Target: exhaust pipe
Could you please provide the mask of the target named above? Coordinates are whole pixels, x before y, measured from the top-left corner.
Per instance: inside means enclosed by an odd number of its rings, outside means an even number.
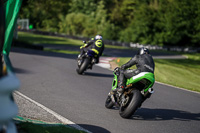
[[[149,88],[148,92],[152,94],[154,93],[154,89],[153,88]]]
[[[154,92],[153,88],[149,88],[149,89],[144,95],[145,99],[148,98],[150,98],[151,94],[155,93]]]

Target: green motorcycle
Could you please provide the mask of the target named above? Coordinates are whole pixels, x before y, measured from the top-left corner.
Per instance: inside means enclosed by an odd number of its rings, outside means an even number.
[[[135,112],[142,104],[148,97],[149,99],[151,95],[154,91],[152,87],[153,87],[155,81],[154,74],[150,72],[142,72],[137,75],[132,77],[126,81],[126,86],[123,92],[121,93],[120,93],[117,91],[115,91],[118,86],[118,78],[120,74],[120,68],[116,67],[113,73],[114,74],[114,78],[112,84],[112,88],[108,95],[108,96],[105,103],[105,107],[109,109],[113,108],[113,106],[119,107],[119,113],[122,118],[130,118]]]

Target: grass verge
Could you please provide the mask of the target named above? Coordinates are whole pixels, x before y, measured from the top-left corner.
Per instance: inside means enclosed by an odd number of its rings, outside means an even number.
[[[18,132],[19,133],[86,133],[85,131],[77,130],[71,127],[63,125],[59,125],[47,124],[36,124],[29,122],[22,122],[17,124],[16,124]]]
[[[15,121],[18,133],[86,133],[85,131],[79,130],[76,129],[68,125],[66,125],[59,123],[48,123],[43,121],[37,120],[35,120],[31,119],[18,116],[17,115],[14,119],[14,121]]]
[[[60,44],[65,45],[78,46],[82,45],[82,41],[80,40],[69,39],[67,38],[61,37],[57,37],[44,35],[36,34],[25,32],[18,32],[18,41],[27,42],[25,43],[32,44]]]
[[[20,32],[22,31],[18,32],[18,41],[25,42],[29,44],[59,44],[71,46],[79,46],[83,45],[83,42],[80,40],[69,39],[67,38],[61,37],[57,37],[45,35],[36,34],[25,32]],[[120,46],[108,45],[106,45],[106,48],[124,49],[128,49],[130,48]]]

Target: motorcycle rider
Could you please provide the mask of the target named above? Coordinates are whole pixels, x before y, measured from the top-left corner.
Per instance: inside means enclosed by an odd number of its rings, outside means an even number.
[[[119,83],[118,87],[119,86],[116,90],[116,91],[121,92],[123,92],[124,89],[126,84],[126,79],[128,79],[142,72],[150,72],[154,73],[154,70],[155,66],[154,61],[147,48],[140,48],[138,51],[137,55],[136,55],[129,60],[128,62],[121,66],[119,78]],[[136,65],[137,69],[126,69],[129,68],[134,65]]]
[[[85,52],[86,53],[89,49],[93,51],[94,51],[95,55],[95,63],[99,63],[99,58],[102,54],[104,50],[104,44],[103,39],[101,35],[96,35],[95,38],[90,38],[92,39],[88,41],[88,43],[85,42],[87,41],[82,41],[85,43],[83,47],[82,45],[80,48],[81,51],[78,57],[79,60]]]

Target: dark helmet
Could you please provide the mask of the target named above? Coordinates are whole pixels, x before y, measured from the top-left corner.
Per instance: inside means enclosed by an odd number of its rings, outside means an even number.
[[[146,48],[143,47],[138,50],[138,55],[149,54],[149,50]]]

